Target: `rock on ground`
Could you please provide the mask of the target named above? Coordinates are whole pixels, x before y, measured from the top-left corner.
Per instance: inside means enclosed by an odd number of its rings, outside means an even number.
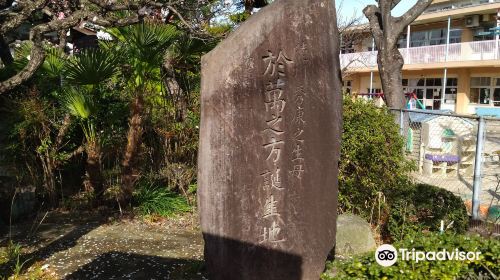
[[[369,223],[360,217],[352,214],[344,214],[338,216],[337,222],[336,245],[336,251],[335,253],[336,257],[346,257],[371,251],[376,249],[376,243]]]

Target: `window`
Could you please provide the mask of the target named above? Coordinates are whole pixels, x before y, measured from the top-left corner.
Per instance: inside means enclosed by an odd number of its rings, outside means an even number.
[[[427,45],[427,32],[425,31],[417,31],[419,32],[415,32],[411,33],[410,38],[410,47],[418,47]]]
[[[437,110],[441,109],[442,102],[443,96],[443,78],[421,78],[419,79],[403,79],[403,86],[406,90],[405,92],[411,93],[415,94],[416,98],[424,105],[426,109]],[[447,78],[446,85],[446,89],[444,97],[444,103],[449,104],[456,104],[457,83],[458,84],[457,78]]]
[[[423,101],[424,95],[424,89],[416,89],[415,92],[417,96],[417,100],[418,99],[421,101]]]
[[[493,27],[493,24],[487,24],[490,26],[483,28],[479,28],[475,30],[474,34],[473,41],[477,41],[494,40],[494,37],[493,32],[489,31],[491,30],[489,29]]]
[[[351,94],[352,92],[352,81],[348,80],[344,81],[343,81],[342,85],[343,83],[342,89],[344,93]]]
[[[471,87],[489,87],[491,82],[491,78],[487,77],[472,77],[471,80]]]
[[[400,36],[398,40],[398,48],[406,48],[407,46],[407,34],[404,34]]]
[[[493,101],[493,105],[497,107],[500,107],[500,88],[495,88],[494,90]]]
[[[367,92],[372,94],[377,94],[382,92],[383,91],[379,88],[372,88],[372,91],[370,92],[370,88],[367,88]]]
[[[478,104],[476,103],[483,104],[489,104],[490,102],[490,89],[488,88],[471,88],[470,96],[470,103],[471,103]]]
[[[494,89],[493,100],[493,106],[500,107],[500,78],[496,78],[495,81]]]
[[[368,37],[363,40],[362,44],[367,50],[368,51],[377,51],[377,47],[373,39],[374,38]]]
[[[461,43],[462,34],[462,30],[461,29],[457,29],[453,30],[454,29],[450,30],[450,39],[449,43],[452,44],[457,43]]]
[[[429,45],[439,45],[446,44],[446,39],[447,35],[446,33],[446,29],[434,29],[436,30],[431,30],[429,33]]]
[[[491,80],[493,80],[489,77],[472,77],[471,79],[470,102],[471,103],[486,105],[490,105],[491,95]]]
[[[430,79],[426,79],[426,86],[442,86],[442,79],[440,78],[428,78]]]
[[[442,28],[438,29],[434,29],[425,31],[417,31],[411,34],[411,38],[410,47],[416,47],[434,45],[442,45],[446,44],[448,29],[446,28]],[[461,43],[462,29],[450,29],[450,44],[457,43]],[[403,37],[406,41],[406,35],[405,35],[399,39],[398,44],[400,47],[406,47],[406,42],[402,41]]]
[[[457,78],[447,78],[446,87],[445,98],[444,102],[447,104],[455,104],[456,102],[457,90],[457,86],[458,82]]]
[[[342,42],[340,46],[340,50],[342,54],[353,53],[355,52],[353,44],[353,42],[348,42],[346,43]]]

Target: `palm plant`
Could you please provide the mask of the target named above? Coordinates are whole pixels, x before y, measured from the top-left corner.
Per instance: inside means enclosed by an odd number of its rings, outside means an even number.
[[[103,189],[101,167],[101,145],[100,140],[96,131],[96,127],[92,117],[95,113],[94,101],[88,91],[82,87],[77,88],[73,87],[64,88],[63,103],[71,115],[79,119],[80,123],[85,139],[85,151],[87,156],[86,163],[86,179],[84,184],[86,191],[93,191],[97,198],[103,193]]]
[[[91,49],[83,51],[68,62],[65,66],[65,80],[74,85],[97,85],[109,79],[117,73],[117,57],[112,53],[105,50],[97,49]]]
[[[107,31],[116,39],[113,43],[103,44],[103,47],[116,53],[121,53],[121,74],[127,82],[126,89],[131,96],[131,100],[129,122],[129,129],[127,135],[127,144],[122,162],[122,194],[121,201],[126,202],[131,200],[138,171],[138,159],[139,149],[142,142],[144,116],[145,98],[163,91],[161,67],[164,56],[168,49],[172,47],[179,34],[175,27],[161,24],[147,22],[127,27],[111,29]]]
[[[216,45],[216,41],[206,41],[189,36],[189,34],[183,34],[175,43],[168,54],[165,58],[163,66],[164,74],[164,83],[167,88],[168,96],[171,99],[177,110],[176,115],[176,120],[181,122],[185,119],[186,115],[187,100],[188,98],[187,94],[192,91],[191,84],[199,84],[199,75],[195,74],[200,72],[201,68],[201,56],[211,50]]]
[[[114,76],[117,72],[117,61],[115,56],[105,50],[95,49],[90,49],[83,52],[69,60],[64,67],[64,74],[65,78],[64,82],[72,85],[65,88],[63,96],[63,103],[70,114],[80,120],[81,127],[85,138],[85,151],[87,156],[86,163],[86,179],[84,185],[88,191],[93,190],[95,196],[98,198],[103,194],[104,190],[101,167],[102,148],[101,143],[93,117],[97,112],[95,101],[100,93],[100,84]]]

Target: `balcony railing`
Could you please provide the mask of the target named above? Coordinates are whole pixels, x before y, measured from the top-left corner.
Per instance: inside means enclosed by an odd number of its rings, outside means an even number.
[[[483,41],[448,44],[448,57],[446,60],[446,53],[447,45],[441,45],[406,48],[399,49],[404,59],[406,65],[452,62],[478,61],[485,60],[495,60],[500,59],[500,52],[495,40]],[[345,54],[341,54],[340,59],[341,67],[352,70],[375,67],[377,66],[377,51],[371,52],[364,52]]]

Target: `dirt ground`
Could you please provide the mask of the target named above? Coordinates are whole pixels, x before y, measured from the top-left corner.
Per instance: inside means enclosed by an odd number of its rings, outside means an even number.
[[[204,274],[203,255],[203,241],[201,233],[197,225],[197,217],[190,215],[154,223],[138,219],[111,218],[89,213],[74,214],[53,212],[48,214],[40,226],[32,221],[21,223],[12,227],[12,236],[14,241],[23,244],[23,258],[29,261],[23,266],[27,268],[36,262],[56,277],[56,279],[152,279],[195,280],[208,279]],[[0,247],[7,245],[8,233],[0,237]],[[8,268],[0,266],[0,275],[9,276]]]

